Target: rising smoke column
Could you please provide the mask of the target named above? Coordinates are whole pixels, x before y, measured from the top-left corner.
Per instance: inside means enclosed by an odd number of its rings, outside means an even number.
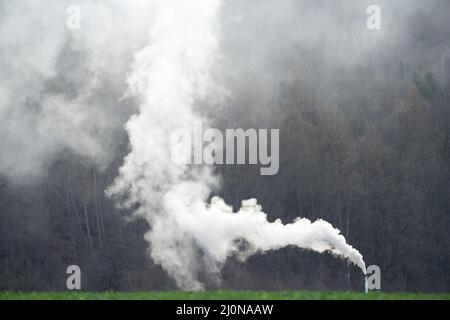
[[[205,120],[193,111],[194,102],[219,92],[210,71],[219,58],[218,33],[221,0],[200,0],[187,2],[183,0],[165,0],[154,2],[154,23],[150,33],[150,45],[138,52],[128,80],[131,94],[140,99],[139,112],[127,122],[126,127],[129,137],[131,149],[125,160],[113,185],[107,190],[107,194],[116,198],[124,208],[137,208],[134,213],[144,217],[152,227],[144,236],[150,244],[150,256],[165,269],[181,288],[189,290],[203,290],[203,283],[198,279],[201,272],[217,277],[228,256],[235,254],[245,259],[250,255],[291,245],[320,252],[329,252],[337,256],[348,259],[357,265],[365,272],[365,267],[361,254],[347,243],[339,231],[323,220],[312,222],[307,219],[297,218],[293,223],[283,225],[280,220],[270,223],[255,198],[243,201],[240,210],[235,213],[221,198],[215,197],[208,202],[211,191],[219,185],[219,179],[209,167],[200,168],[178,164],[170,160],[173,141],[170,136],[176,129],[193,127],[196,122]]]

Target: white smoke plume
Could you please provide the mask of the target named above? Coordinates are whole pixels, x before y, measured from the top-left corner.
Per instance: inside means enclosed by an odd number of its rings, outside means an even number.
[[[177,164],[171,161],[171,133],[178,128],[193,126],[197,121],[205,121],[194,110],[195,102],[221,92],[212,75],[212,69],[220,60],[219,35],[221,0],[200,0],[187,2],[183,0],[165,0],[154,2],[154,17],[148,46],[137,53],[128,81],[131,93],[140,99],[139,112],[129,120],[126,126],[129,137],[131,149],[125,160],[113,185],[107,190],[107,194],[122,200],[125,207],[136,208],[136,214],[145,217],[151,227],[145,237],[149,241],[152,258],[162,266],[182,289],[201,290],[205,286],[198,278],[203,271],[217,277],[228,256],[235,254],[243,258],[253,254],[277,249],[291,245],[319,252],[330,252],[336,256],[348,259],[365,271],[365,265],[361,254],[347,243],[339,231],[323,220],[312,222],[306,219],[297,218],[293,223],[283,225],[280,220],[270,223],[255,199],[243,201],[239,212],[234,212],[221,198],[215,197],[208,201],[212,190],[219,186],[219,179],[210,168],[200,168]]]

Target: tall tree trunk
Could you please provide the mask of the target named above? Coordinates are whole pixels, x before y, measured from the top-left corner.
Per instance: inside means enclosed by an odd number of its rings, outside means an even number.
[[[97,190],[97,180],[95,170],[96,169],[92,168],[92,172],[94,188],[94,201],[96,220],[96,226],[98,239],[100,250],[101,251],[103,251],[103,238],[101,224],[100,217],[99,198]]]
[[[80,237],[80,239],[84,239],[84,234],[81,221],[77,207],[75,202],[71,185],[70,180],[70,176],[68,163],[66,161],[66,179],[65,179],[68,197],[68,204],[69,208],[74,208],[71,211],[75,216],[76,221]]]
[[[86,225],[86,229],[89,243],[90,251],[92,255],[93,249],[93,247],[91,234],[90,230],[88,214],[86,206],[86,204],[83,205],[83,206],[85,221]]]
[[[350,221],[350,208],[349,203],[350,205],[350,200],[348,200],[347,203],[347,208],[346,227],[346,236],[345,236],[348,242],[349,233]],[[347,288],[350,289],[350,262],[347,258]]]

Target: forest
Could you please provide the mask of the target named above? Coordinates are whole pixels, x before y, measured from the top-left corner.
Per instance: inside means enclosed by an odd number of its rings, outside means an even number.
[[[257,198],[269,220],[289,223],[299,216],[313,220],[324,219],[340,230],[350,244],[361,252],[367,265],[379,265],[381,272],[382,290],[388,292],[450,292],[450,81],[450,4],[446,1],[409,1],[413,4],[402,8],[405,1],[382,1],[382,30],[366,30],[366,1],[332,4],[326,1],[287,1],[283,4],[263,0],[256,11],[252,0],[245,3],[234,0],[223,5],[221,44],[224,63],[218,70],[227,88],[223,101],[199,101],[197,108],[218,129],[279,129],[279,169],[276,175],[261,176],[259,165],[217,164],[213,169],[221,178],[220,186],[209,197],[220,196],[237,210],[243,199]],[[63,5],[49,0],[50,13],[33,4],[27,12],[12,2],[0,6],[0,139],[0,290],[41,291],[62,291],[66,289],[66,266],[75,264],[81,267],[84,291],[174,291],[178,286],[159,264],[148,255],[149,245],[144,236],[151,226],[148,221],[119,206],[105,192],[113,183],[129,151],[129,143],[125,123],[137,110],[138,101],[126,94],[126,76],[135,51],[145,46],[147,19],[139,16],[134,23],[119,25],[130,30],[107,33],[117,17],[126,21],[133,12],[113,8],[102,15],[103,23],[91,24],[89,12],[86,24],[75,36],[62,27],[62,35],[54,36],[54,26],[67,18]],[[232,256],[223,266],[220,283],[208,280],[208,274],[200,275],[208,289],[265,290],[363,290],[362,275],[354,265],[330,255],[289,247],[250,257],[246,262]],[[25,21],[21,30],[32,30],[33,35],[11,31],[14,22]],[[62,13],[40,24],[35,22],[57,10]],[[56,111],[62,105],[68,106],[65,112]],[[97,39],[95,34],[108,34]]]

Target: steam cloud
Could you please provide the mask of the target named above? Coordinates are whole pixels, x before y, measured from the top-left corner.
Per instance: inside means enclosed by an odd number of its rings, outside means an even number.
[[[147,21],[152,11],[146,1],[136,0],[131,7],[125,0],[114,0],[104,4],[96,4],[91,1],[79,1],[75,3],[82,8],[82,28],[73,32],[66,28],[67,10],[72,1],[66,0],[44,0],[39,2],[23,0],[19,1],[5,1],[0,4],[0,108],[0,136],[2,140],[0,147],[0,174],[8,176],[17,184],[28,184],[42,178],[48,166],[66,151],[88,159],[100,169],[105,168],[114,156],[113,144],[118,130],[130,113],[120,111],[120,100],[126,87],[125,78],[132,55],[140,46],[140,39],[144,38]]]
[[[271,223],[255,199],[245,200],[237,213],[220,198],[215,196],[208,202],[212,190],[219,186],[220,179],[209,167],[201,168],[171,163],[171,145],[170,134],[178,128],[193,126],[196,122],[206,120],[194,111],[195,103],[221,93],[220,85],[214,81],[212,70],[220,61],[219,35],[221,0],[201,0],[187,2],[183,0],[155,1],[153,25],[150,32],[149,45],[137,53],[128,82],[131,93],[140,99],[139,112],[127,122],[126,127],[129,137],[131,149],[125,160],[113,185],[107,191],[107,195],[116,197],[127,208],[136,208],[136,214],[145,217],[151,227],[145,237],[151,245],[151,255],[183,289],[200,290],[205,287],[198,277],[205,271],[216,278],[227,258],[234,254],[244,259],[253,254],[277,249],[291,245],[319,252],[330,252],[336,256],[348,259],[365,271],[365,265],[361,254],[347,243],[339,231],[323,220],[312,222],[307,219],[297,218],[293,223],[284,225],[278,220]]]

